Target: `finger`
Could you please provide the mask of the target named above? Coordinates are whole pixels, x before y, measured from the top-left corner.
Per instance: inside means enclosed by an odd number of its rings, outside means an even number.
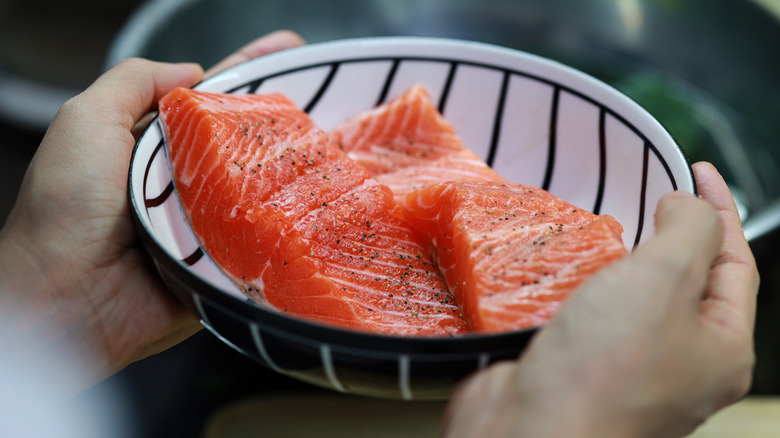
[[[662,321],[667,317],[670,309],[675,308],[690,314],[698,313],[698,305],[705,290],[709,267],[718,253],[720,234],[718,216],[714,209],[705,201],[683,192],[673,192],[666,195],[659,201],[656,212],[656,234],[637,248],[633,253],[603,269],[587,280],[572,293],[548,325],[573,324],[598,332],[604,329],[614,332],[610,326],[624,323],[629,327],[638,325],[637,317],[649,321]],[[568,333],[566,327],[558,333]],[[546,335],[544,330],[537,337]]]
[[[710,287],[707,292],[711,298],[728,302],[746,317],[746,321],[751,328],[754,323],[756,300],[759,283],[759,276],[754,257],[749,245],[744,236],[738,212],[727,185],[714,167],[710,163],[701,162],[693,165],[694,172],[699,192],[704,199],[713,205],[718,212],[724,225],[723,240],[718,257],[714,260],[711,276]]]
[[[243,62],[271,53],[290,48],[299,46],[304,44],[303,39],[297,34],[291,31],[285,30],[281,30],[269,34],[255,40],[244,46],[234,53],[207,70],[204,77],[209,77],[216,73]]]
[[[686,192],[677,191],[666,194],[659,202],[656,212],[656,236],[645,245],[637,249],[636,254],[640,259],[638,263],[645,263],[655,270],[655,275],[662,276],[669,286],[661,290],[676,299],[682,294],[689,298],[688,303],[695,304],[701,300],[712,263],[719,254],[722,237],[722,223],[715,209],[708,203]]]
[[[750,265],[754,264],[754,258],[744,235],[737,208],[726,183],[717,171],[710,163],[702,162],[693,165],[694,172],[699,192],[703,199],[707,200],[719,213],[724,224],[724,239],[723,252],[716,263],[734,263]]]
[[[135,58],[131,58],[120,62],[99,78],[78,97],[81,107],[111,119],[104,122],[117,124],[128,131],[152,108],[161,97],[176,87],[189,87],[201,80],[203,72],[199,65],[188,63],[173,64],[156,62]]]

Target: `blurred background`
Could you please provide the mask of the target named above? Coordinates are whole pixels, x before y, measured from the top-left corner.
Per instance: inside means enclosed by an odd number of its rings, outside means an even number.
[[[555,59],[594,75],[628,94],[654,114],[678,140],[691,161],[711,160],[725,176],[738,199],[746,231],[759,263],[762,279],[756,337],[758,361],[752,395],[780,395],[780,255],[776,249],[780,243],[780,76],[780,0],[438,0],[304,0],[268,1],[234,0],[69,0],[0,0],[0,224],[4,221],[13,204],[23,173],[59,105],[89,84],[105,69],[126,57],[139,56],[165,61],[196,61],[207,67],[255,37],[280,28],[293,29],[310,42],[362,36],[397,35],[447,36],[499,44]],[[150,437],[198,436],[214,413],[231,401],[259,394],[315,393],[319,391],[268,371],[240,356],[208,333],[201,333],[176,348],[130,367],[106,383],[123,387],[140,428]]]

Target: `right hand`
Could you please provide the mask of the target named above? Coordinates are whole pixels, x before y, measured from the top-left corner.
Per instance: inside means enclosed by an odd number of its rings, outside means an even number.
[[[660,201],[656,215],[657,235],[628,256],[600,272],[574,292],[546,327],[539,332],[520,361],[498,364],[466,381],[453,398],[444,421],[445,437],[678,437],[690,433],[711,414],[743,397],[749,389],[755,359],[752,340],[759,277],[753,257],[743,234],[737,210],[724,181],[711,165],[699,162],[693,166],[702,200],[681,192],[669,194]]]

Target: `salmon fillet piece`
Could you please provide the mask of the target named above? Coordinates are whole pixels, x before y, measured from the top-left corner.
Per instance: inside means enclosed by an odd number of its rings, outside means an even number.
[[[591,275],[628,253],[621,239],[622,226],[608,214],[598,216],[578,208],[541,189],[504,182],[444,182],[416,190],[405,197],[402,204],[407,220],[429,237],[429,247],[452,292],[472,330],[479,333],[495,333],[537,327],[547,322],[569,294]]]
[[[175,185],[185,215],[205,251],[247,295],[282,312],[339,327],[391,335],[448,336],[468,332],[468,327],[424,245],[424,241],[404,220],[389,188],[377,183],[363,166],[348,157],[290,100],[281,94],[259,95],[229,95],[178,88],[161,99],[159,108]]]
[[[429,94],[423,86],[415,85],[399,96],[375,108],[358,114],[336,127],[331,133],[333,140],[352,158],[364,166],[379,182],[388,186],[399,200],[413,190],[442,181],[481,180],[504,180],[469,149],[465,147],[453,127],[441,114],[433,103]]]

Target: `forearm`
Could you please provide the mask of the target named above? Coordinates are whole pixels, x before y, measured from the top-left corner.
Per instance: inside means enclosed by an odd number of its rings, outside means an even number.
[[[34,311],[42,316],[44,312],[54,311],[43,305],[51,301],[52,295],[49,284],[48,273],[60,269],[52,265],[56,264],[47,257],[40,257],[37,250],[30,240],[29,236],[21,230],[17,230],[13,225],[7,225],[0,233],[0,308],[5,309],[6,313],[10,309],[21,309],[26,313]]]
[[[67,382],[74,394],[98,380],[95,373],[104,366],[96,357],[94,345],[88,341],[94,338],[90,336],[96,324],[93,306],[79,303],[80,296],[72,292],[74,277],[67,263],[56,255],[56,251],[45,252],[32,241],[30,234],[9,224],[0,233],[0,317],[5,322],[0,329],[0,347],[7,351],[12,351],[15,356],[44,363],[52,358],[57,357],[53,367],[71,368],[83,371],[76,374],[82,378]]]

